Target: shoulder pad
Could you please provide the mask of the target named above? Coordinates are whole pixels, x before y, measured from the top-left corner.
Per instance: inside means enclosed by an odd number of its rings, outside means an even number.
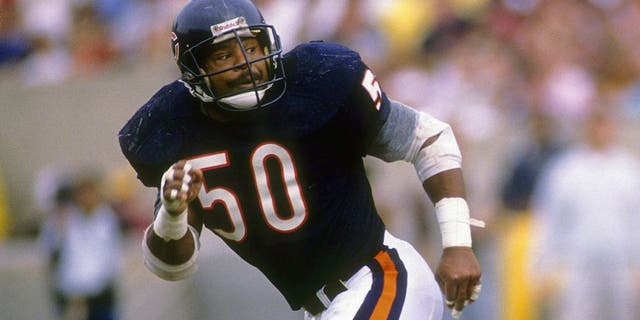
[[[119,132],[119,143],[123,153],[138,173],[140,179],[147,185],[155,183],[150,181],[145,181],[146,170],[142,168],[156,167],[160,170],[179,160],[179,152],[182,146],[188,127],[189,122],[197,113],[197,102],[190,94],[187,88],[177,80],[163,87],[153,95],[151,99],[143,105],[123,127]]]
[[[318,75],[324,75],[330,73],[352,73],[362,68],[364,64],[361,59],[360,55],[356,52],[342,45],[336,43],[315,41],[299,45],[287,54],[294,56],[297,61],[297,68],[303,70],[317,70]]]
[[[308,96],[312,95],[326,103],[343,103],[350,94],[358,77],[366,67],[357,52],[339,44],[327,42],[310,42],[298,46],[285,55],[285,61],[289,62],[289,67],[291,71],[287,70],[287,81],[294,84],[287,89],[295,95]]]

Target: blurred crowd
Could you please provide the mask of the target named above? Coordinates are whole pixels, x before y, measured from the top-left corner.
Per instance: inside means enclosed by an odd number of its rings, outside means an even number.
[[[2,16],[0,23],[0,67],[9,68],[18,65],[24,86],[50,85],[70,79],[84,77],[103,73],[119,64],[153,60],[155,54],[162,54],[166,46],[167,31],[175,13],[185,1],[157,0],[1,0],[0,5]]]
[[[314,40],[337,41],[355,49],[375,72],[387,95],[453,124],[463,152],[465,172],[473,215],[488,222],[488,228],[477,233],[475,241],[488,281],[486,299],[463,315],[467,319],[625,319],[640,312],[640,264],[635,235],[640,226],[637,153],[640,149],[634,136],[640,120],[640,2],[631,0],[256,0],[268,23],[276,26],[286,51],[300,42]],[[0,0],[0,72],[17,72],[24,86],[42,86],[59,84],[74,78],[94,77],[129,64],[174,64],[168,42],[172,19],[185,0]],[[422,192],[411,193],[401,187],[404,181],[373,181],[400,188],[380,187],[388,193],[376,198],[390,225],[419,241],[436,231],[425,222],[415,228],[413,212],[398,219],[394,212],[408,210],[390,202],[403,196],[425,198]],[[425,206],[412,206],[416,216],[424,220]],[[613,271],[624,276],[595,279],[600,274],[609,274]],[[143,219],[130,223],[139,227],[148,222]],[[373,177],[389,177],[379,173],[372,167]]]
[[[525,122],[532,113],[542,112],[556,120],[570,133],[572,123],[585,115],[590,107],[604,99],[610,104],[623,107],[629,115],[637,118],[640,95],[638,80],[640,72],[640,8],[636,1],[624,0],[335,0],[256,0],[267,20],[278,28],[286,51],[300,42],[319,39],[343,43],[360,52],[364,59],[375,71],[392,96],[458,124],[469,140],[487,139],[506,123]],[[0,0],[0,70],[19,69],[23,84],[28,86],[58,83],[68,79],[95,75],[129,63],[171,63],[167,40],[173,17],[186,0]]]

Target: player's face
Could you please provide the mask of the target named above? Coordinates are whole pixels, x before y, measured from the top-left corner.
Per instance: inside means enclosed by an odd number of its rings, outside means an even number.
[[[208,73],[225,70],[234,66],[239,65],[239,66],[228,71],[209,77],[208,80],[216,95],[221,96],[244,89],[253,88],[251,73],[253,77],[257,84],[263,83],[267,80],[268,74],[267,62],[264,60],[252,63],[250,68],[251,74],[250,74],[240,45],[236,39],[230,39],[214,46],[211,52],[204,63],[205,68]],[[249,61],[254,61],[265,56],[265,54],[258,41],[254,38],[243,38],[242,43]]]

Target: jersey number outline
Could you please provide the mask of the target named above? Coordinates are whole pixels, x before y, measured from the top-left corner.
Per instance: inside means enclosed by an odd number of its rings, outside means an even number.
[[[288,233],[296,231],[306,222],[308,215],[307,206],[301,190],[293,160],[290,153],[283,147],[274,143],[264,143],[256,147],[251,154],[250,162],[262,215],[265,221],[270,228],[282,233]],[[246,225],[241,205],[237,194],[229,188],[224,186],[209,186],[205,179],[197,197],[203,209],[213,209],[214,205],[221,204],[226,208],[227,214],[233,226],[231,232],[216,228],[212,230],[221,237],[238,242],[243,241],[247,235]],[[269,175],[265,167],[268,159],[275,159],[280,166],[281,177],[284,182],[285,192],[292,214],[290,218],[282,218],[278,213],[273,199]],[[231,166],[227,152],[223,151],[190,159],[188,162],[195,168],[205,171],[214,170]]]
[[[380,110],[382,95],[382,90],[380,85],[375,76],[371,70],[367,69],[365,72],[363,79],[361,83],[362,86],[367,92],[375,104],[377,110]]]

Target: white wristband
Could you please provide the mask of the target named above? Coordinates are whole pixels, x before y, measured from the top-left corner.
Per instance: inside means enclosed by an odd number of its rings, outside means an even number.
[[[472,225],[480,227],[484,227],[484,222],[470,218],[469,208],[464,198],[443,198],[435,204],[435,208],[437,219],[439,223],[442,239],[443,248],[458,246],[471,247],[472,243],[470,226]]]
[[[187,209],[178,215],[170,215],[163,204],[159,210],[153,222],[153,230],[155,233],[166,241],[181,239],[187,232],[188,228],[188,219]]]

